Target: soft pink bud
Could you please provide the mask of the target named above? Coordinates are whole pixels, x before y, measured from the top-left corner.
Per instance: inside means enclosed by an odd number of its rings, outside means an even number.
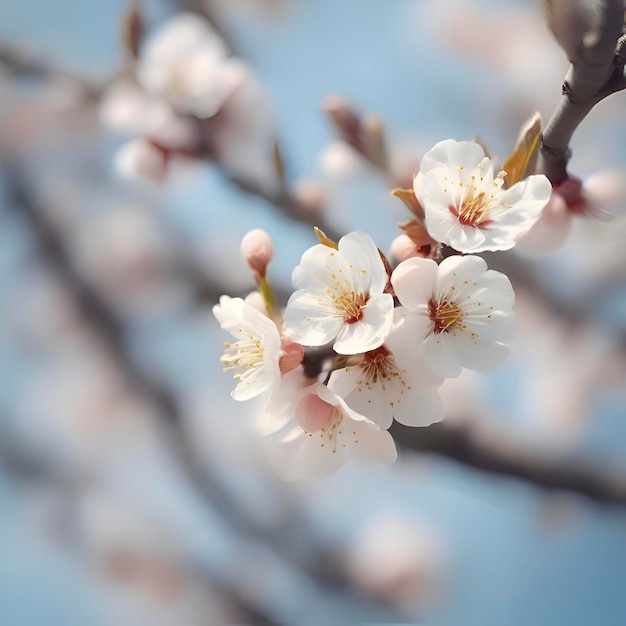
[[[517,240],[516,245],[525,252],[537,255],[546,255],[558,249],[565,241],[571,229],[572,215],[566,202],[560,193],[553,191],[550,200],[544,208],[540,218],[531,229]]]
[[[300,365],[304,358],[304,349],[302,345],[285,338],[282,343],[282,348],[279,363],[281,374],[285,374],[291,371]]]
[[[155,182],[162,182],[167,175],[168,167],[169,153],[162,148],[145,139],[136,139],[125,144],[118,152],[115,158],[115,166],[118,172],[122,175],[129,178],[143,178],[151,180]]]
[[[566,178],[553,186],[554,191],[558,192],[563,198],[568,205],[580,200],[582,196],[582,181],[576,177],[568,175]]]
[[[587,202],[587,213],[593,217],[603,220],[609,220],[614,216],[609,210],[622,203],[626,190],[626,183],[621,173],[617,171],[603,171],[595,174],[586,179],[583,186],[583,190],[584,196]]]
[[[322,214],[327,203],[327,190],[321,182],[302,180],[295,183],[293,191],[293,195],[300,210],[308,216],[314,217]]]
[[[300,425],[305,431],[312,432],[316,432],[328,426],[337,408],[321,399],[317,394],[308,394],[298,405],[296,412],[296,417]]]
[[[260,277],[264,277],[266,273],[267,267],[273,257],[273,244],[267,232],[261,229],[254,229],[245,234],[241,242],[241,251],[244,259],[253,272]]]
[[[413,257],[422,256],[419,252],[418,247],[407,235],[403,234],[396,237],[390,246],[389,255],[399,262],[401,262]]]

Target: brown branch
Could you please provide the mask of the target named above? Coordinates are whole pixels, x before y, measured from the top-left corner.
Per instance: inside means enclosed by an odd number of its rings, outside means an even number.
[[[624,60],[621,54],[616,54],[618,41],[621,35],[624,18],[624,9],[623,0],[598,0],[597,7],[599,21],[592,31],[588,32],[583,39],[580,59],[571,65],[563,85],[563,97],[545,129],[540,150],[540,157],[537,171],[545,174],[554,185],[567,177],[567,164],[571,154],[569,146],[572,136],[579,125],[596,104],[609,95],[626,88],[626,80],[624,76]]]
[[[620,475],[595,466],[584,460],[570,456],[553,456],[530,448],[528,444],[504,432],[498,432],[491,427],[486,427],[475,422],[451,423],[445,421],[425,428],[410,428],[394,422],[390,432],[401,447],[417,452],[434,454],[491,474],[508,476],[545,489],[570,491],[597,503],[626,506],[626,475]]]

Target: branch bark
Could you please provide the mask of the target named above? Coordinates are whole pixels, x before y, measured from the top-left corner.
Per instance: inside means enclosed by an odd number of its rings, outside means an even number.
[[[390,431],[400,446],[415,452],[435,454],[473,468],[493,474],[515,478],[544,489],[570,491],[597,503],[626,506],[626,475],[615,474],[581,459],[570,456],[556,457],[534,450],[510,435],[481,425],[473,420],[461,423],[442,422],[425,428],[410,428],[394,422]]]
[[[618,41],[622,33],[624,18],[624,9],[623,0],[599,0],[596,7],[599,19],[596,26],[583,37],[581,56],[576,63],[571,64],[563,85],[563,97],[547,125],[543,134],[538,171],[545,174],[554,185],[567,177],[567,164],[571,155],[569,144],[574,133],[582,121],[597,103],[609,95],[626,88],[626,79],[624,75],[624,60],[621,54],[616,54]]]

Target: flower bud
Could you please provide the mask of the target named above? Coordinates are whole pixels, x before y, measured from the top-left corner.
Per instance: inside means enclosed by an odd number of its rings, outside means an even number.
[[[273,257],[273,244],[267,232],[261,229],[252,229],[242,238],[241,245],[242,256],[250,268],[258,278],[265,276],[267,268]]]
[[[389,256],[390,256],[399,263],[413,257],[420,256],[418,249],[413,241],[408,236],[403,234],[396,237],[392,243],[389,252]]]
[[[281,374],[285,374],[293,370],[301,364],[304,358],[304,347],[300,344],[287,339],[283,339],[280,359],[279,360],[279,365]]]
[[[569,209],[569,205],[559,192],[553,191],[550,199],[542,212],[540,219],[533,225],[531,229],[519,238],[515,245],[525,252],[539,256],[548,254],[559,248],[565,241],[571,229],[572,221],[572,214]]]

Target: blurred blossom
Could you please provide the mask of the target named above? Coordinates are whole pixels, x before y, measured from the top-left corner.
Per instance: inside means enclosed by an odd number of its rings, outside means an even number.
[[[392,513],[370,518],[358,531],[346,554],[347,568],[350,575],[361,590],[403,609],[430,610],[440,602],[444,591],[445,555],[442,543],[434,529],[419,522]]]
[[[339,140],[335,140],[327,144],[320,153],[318,157],[318,166],[322,174],[326,177],[332,180],[343,180],[351,178],[361,173],[364,166],[363,160],[354,149],[344,142]]]
[[[20,396],[17,425],[24,441],[45,456],[60,464],[96,467],[119,454],[127,454],[140,448],[152,440],[151,420],[155,417],[155,409],[130,387],[116,368],[100,351],[95,343],[90,351],[87,345],[74,352],[56,357],[37,377],[33,377]]]
[[[614,347],[607,336],[587,324],[576,326],[566,324],[547,310],[529,293],[519,290],[516,305],[521,323],[513,351],[516,359],[523,359],[526,364],[522,410],[526,426],[540,437],[543,445],[562,447],[576,446],[586,431],[591,416],[594,397],[599,390],[620,384],[620,376],[615,376],[616,363],[612,357]]]
[[[299,207],[305,215],[312,216],[316,216],[320,215],[324,212],[327,201],[327,191],[326,187],[321,181],[311,180],[299,180],[294,183],[292,193],[297,202]]]
[[[92,568],[108,597],[106,606],[114,623],[160,626],[203,626],[207,623],[227,623],[238,618],[226,601],[220,599],[208,583],[187,569],[183,560],[183,555],[172,533],[125,503],[95,492],[87,492],[80,501],[79,524],[82,545]]]
[[[238,75],[237,85],[224,103],[219,115],[207,126],[208,141],[215,151],[216,160],[231,174],[259,185],[263,191],[270,193],[277,192],[280,182],[273,156],[275,137],[273,105],[270,92],[259,80],[249,66],[244,61],[233,61],[232,71]]]
[[[145,139],[136,139],[122,145],[115,157],[115,170],[124,177],[130,178],[147,179],[158,183],[164,181],[168,172],[169,155],[166,150]]]
[[[127,313],[149,313],[172,305],[181,296],[181,285],[173,280],[174,251],[154,220],[137,206],[112,206],[107,212],[84,218],[76,232],[74,248],[77,260],[82,270],[114,304]]]
[[[182,13],[172,18],[159,30],[151,36],[141,50],[137,70],[138,79],[147,92],[163,98],[179,111],[205,119],[215,115],[242,79],[238,69],[238,62],[228,58],[228,51],[220,36],[204,18],[196,14]]]
[[[147,94],[135,84],[129,81],[118,81],[108,88],[103,97],[100,107],[100,118],[103,124],[112,130],[132,136],[144,136],[167,148],[178,149],[193,146],[196,129],[192,120],[176,113],[172,107],[162,100]]]

